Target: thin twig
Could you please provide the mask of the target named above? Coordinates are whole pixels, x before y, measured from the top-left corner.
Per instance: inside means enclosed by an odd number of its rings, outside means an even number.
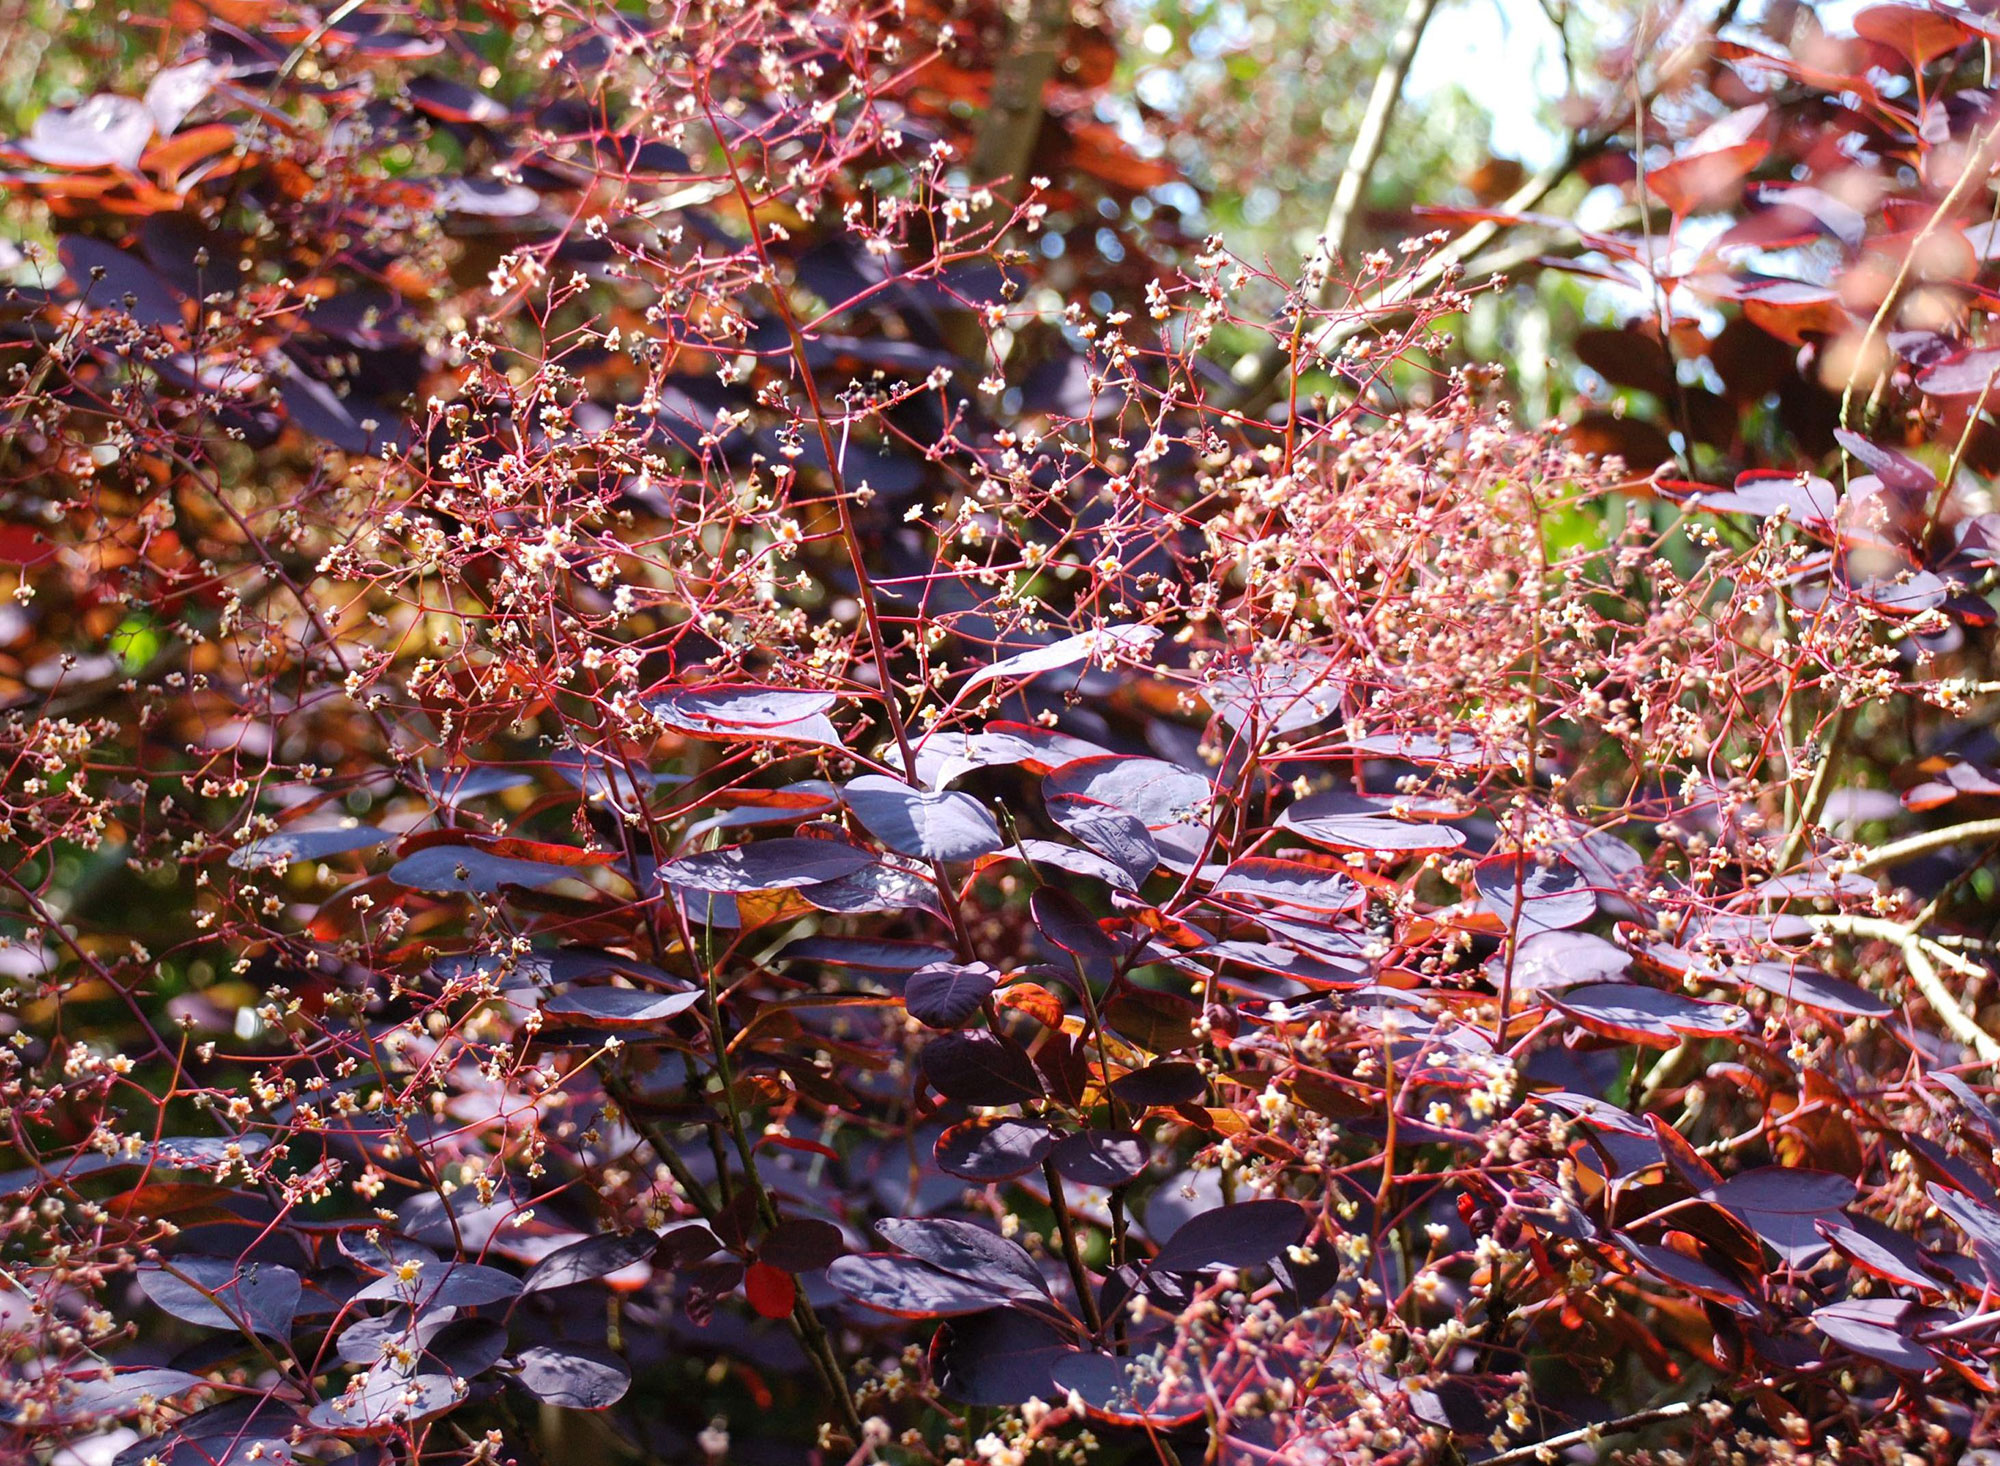
[[[1610,1421],[1586,1426],[1534,1443],[1517,1447],[1485,1459],[1484,1466],[1510,1466],[1514,1463],[1546,1460],[1569,1447],[1594,1444],[1605,1436],[1627,1433],[1645,1426],[1685,1418],[1697,1409],[1696,1403],[1684,1401],[1640,1412]]]
[[[1847,867],[1859,873],[1873,873],[1915,858],[1959,845],[1982,840],[2000,840],[2000,818],[1973,821],[1913,835],[1859,852],[1845,862]]]
[[[1985,976],[1985,970],[1901,924],[1881,918],[1839,914],[1807,917],[1814,929],[1823,933],[1884,941],[1896,946],[1902,954],[1915,986],[1951,1034],[1988,1064],[2000,1063],[2000,1041],[1985,1031],[1943,983],[1938,967],[1940,963],[1968,976]]]

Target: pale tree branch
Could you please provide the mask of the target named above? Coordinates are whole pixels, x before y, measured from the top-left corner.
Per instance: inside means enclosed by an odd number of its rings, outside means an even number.
[[[1807,918],[1816,931],[1831,935],[1882,941],[1897,946],[1920,994],[1953,1036],[1975,1052],[1984,1064],[2000,1063],[2000,1041],[1986,1032],[1944,984],[1939,971],[1940,963],[1968,976],[1985,976],[1985,970],[1905,926],[1885,919],[1839,914]]]
[[[1586,1426],[1537,1442],[1513,1448],[1486,1459],[1485,1466],[1513,1466],[1517,1463],[1540,1462],[1554,1459],[1556,1454],[1575,1446],[1595,1445],[1605,1437],[1627,1433],[1650,1425],[1684,1418],[1694,1413],[1697,1407],[1693,1402],[1677,1402],[1608,1421]]]
[[[1011,198],[1018,198],[1044,122],[1044,92],[1055,71],[1070,12],[1069,0],[1016,0],[1009,8],[1008,47],[997,60],[988,110],[977,127],[970,167],[976,184],[993,185],[1005,180],[1003,191]]]
[[[1314,299],[1323,308],[1331,303],[1333,292],[1332,265],[1346,252],[1365,190],[1379,161],[1390,124],[1423,35],[1439,0],[1409,0],[1404,18],[1377,73],[1371,95],[1337,186],[1325,226],[1306,267],[1307,279],[1320,278]]]
[[[1474,225],[1428,258],[1415,273],[1366,298],[1357,309],[1326,323],[1306,342],[1302,338],[1298,361],[1328,354],[1374,326],[1380,313],[1411,303],[1449,277],[1511,225],[1490,218]],[[1535,208],[1579,167],[1624,135],[1624,122],[1621,118],[1573,134],[1561,154],[1531,177],[1492,210],[1497,215],[1519,214]],[[1273,387],[1288,366],[1296,368],[1283,343],[1275,339],[1236,362],[1231,374],[1239,388],[1235,409],[1248,414],[1269,407]],[[1693,38],[1656,69],[1662,78],[1680,75],[1684,59],[1734,21],[1741,0],[1727,0],[1701,37]],[[1330,304],[1331,276],[1318,289],[1315,299]],[[1658,92],[1657,84],[1639,96],[1640,106],[1649,105]]]
[[[2000,818],[1972,821],[1936,830],[1923,832],[1855,853],[1846,862],[1848,868],[1860,873],[1873,873],[1903,862],[1959,845],[1982,840],[2000,841]]]

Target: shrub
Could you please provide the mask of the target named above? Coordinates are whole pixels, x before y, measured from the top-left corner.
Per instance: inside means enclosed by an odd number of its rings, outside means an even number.
[[[1424,233],[1285,294],[1157,205],[1165,165],[1095,107],[1116,57],[1102,24],[1031,14],[1032,53],[1000,12],[891,5],[314,13],[234,1],[173,18],[174,65],[34,124],[9,181],[56,233],[5,303],[8,776],[4,1415],[13,1450],[135,1461],[549,1460],[582,1446],[630,1459],[1526,1461],[1578,1450],[1905,1461],[1987,1442],[2000,1229],[1987,998],[1993,520],[1961,486],[1993,378],[1979,275],[1990,144],[1981,20],[1877,6],[1841,55],[1711,43],[1671,115],[1706,119],[1773,71],[1786,81],[1672,156],[1621,154],[1616,114],[1580,142],[1668,231],[1741,204],[1730,240],[1817,264],[1824,286],[1593,234],[1594,258],[1642,279],[1664,329],[1579,342],[1584,361],[1638,396],[1578,424],[1517,427],[1495,372],[1454,354],[1464,240]],[[1221,366],[1259,346],[1293,362],[1260,414]],[[999,132],[1027,53],[1053,78],[1040,127]]]

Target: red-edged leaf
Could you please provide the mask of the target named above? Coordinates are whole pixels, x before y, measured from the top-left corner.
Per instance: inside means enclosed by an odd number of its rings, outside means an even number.
[[[984,1184],[1012,1179],[1037,1167],[1055,1145],[1055,1134],[1042,1122],[1003,1118],[975,1118],[947,1128],[935,1144],[935,1158],[940,1168],[952,1175]]]
[[[1590,1031],[1613,1039],[1666,1049],[1689,1037],[1728,1037],[1745,1031],[1751,1024],[1750,1014],[1735,1005],[1699,1001],[1653,988],[1630,984],[1598,984],[1547,995],[1547,1002]]]

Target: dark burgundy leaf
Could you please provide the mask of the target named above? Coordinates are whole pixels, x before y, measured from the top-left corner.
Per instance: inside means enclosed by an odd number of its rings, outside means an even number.
[[[1084,1131],[1067,1136],[1054,1146],[1051,1158],[1056,1170],[1066,1179],[1080,1184],[1108,1188],[1127,1184],[1144,1172],[1150,1159],[1149,1149],[1142,1136],[1134,1132]]]
[[[834,881],[852,875],[877,862],[868,851],[837,841],[790,837],[733,846],[677,859],[660,867],[661,884],[680,891],[735,895],[793,889]]]
[[[1196,1272],[1214,1268],[1244,1268],[1262,1264],[1302,1241],[1312,1220],[1304,1208],[1291,1200],[1273,1199],[1235,1203],[1196,1214],[1165,1241],[1152,1263],[1153,1270],[1164,1272]]]
[[[85,235],[66,235],[58,241],[58,254],[71,285],[93,308],[128,312],[135,321],[148,326],[178,328],[184,325],[184,296],[132,252]]]
[[[1004,847],[1000,830],[984,806],[971,796],[954,791],[923,793],[886,776],[864,775],[847,783],[841,796],[863,826],[891,850],[911,857],[955,863],[969,862]]]
[[[397,449],[404,439],[404,425],[383,407],[360,398],[344,398],[330,386],[293,368],[283,373],[278,380],[278,394],[291,421],[302,430],[347,453],[381,456]]]
[[[1366,896],[1361,886],[1344,875],[1302,862],[1262,857],[1246,857],[1232,863],[1211,888],[1212,897],[1237,899],[1250,898],[1315,912],[1343,912],[1362,905]]]
[[[1056,1144],[1053,1132],[1042,1122],[1002,1118],[976,1118],[951,1126],[940,1137],[935,1148],[935,1158],[942,1171],[980,1184],[1008,1180],[1034,1169]]]
[[[639,1028],[657,1026],[695,1006],[702,995],[698,990],[664,993],[621,987],[572,988],[543,1002],[542,1011],[551,1017],[595,1026],[619,1028]]]
[[[1482,905],[1510,930],[1522,936],[1541,931],[1553,931],[1577,926],[1591,919],[1596,913],[1596,897],[1582,871],[1564,857],[1512,852],[1480,860],[1473,874]]]
[[[1189,1062],[1164,1060],[1123,1075],[1111,1082],[1111,1093],[1129,1104],[1151,1107],[1196,1102],[1207,1096],[1207,1081],[1198,1065]]]
[[[287,1340],[302,1296],[301,1276],[291,1268],[271,1263],[238,1261],[220,1257],[182,1256],[139,1270],[140,1285],[150,1300],[175,1317],[204,1327],[239,1331],[245,1328],[272,1339]]]
[[[1016,1405],[1031,1399],[1049,1401],[1061,1398],[1051,1375],[1052,1367],[1076,1348],[1056,1325],[1038,1316],[1010,1309],[998,1309],[957,1319],[940,1328],[932,1343],[929,1362],[933,1379],[944,1396],[965,1405],[996,1407]]]
[[[883,1253],[842,1256],[826,1269],[827,1283],[854,1301],[901,1318],[938,1318],[978,1313],[1010,1303],[1014,1295],[1006,1289],[945,1273],[918,1259]]]
[[[1803,1268],[1824,1253],[1827,1245],[1815,1225],[1817,1221],[1838,1219],[1841,1208],[1856,1199],[1856,1184],[1848,1177],[1821,1170],[1770,1165],[1737,1174],[1704,1191],[1705,1196],[1742,1220],[1790,1265]]]
[[[1007,1297],[1031,1298],[1048,1295],[1048,1287],[1039,1269],[1024,1248],[994,1232],[966,1222],[941,1218],[890,1218],[876,1223],[876,1231],[887,1241],[939,1269],[1001,1289]]]
[[[931,1041],[921,1052],[918,1064],[926,1080],[944,1097],[969,1105],[998,1106],[1030,1102],[1044,1097],[1040,1079],[1025,1051],[1012,1041],[988,1031],[947,1034]]]
[[[1036,889],[1030,899],[1030,911],[1037,928],[1058,947],[1087,963],[1113,964],[1121,954],[1117,944],[1073,895],[1056,887],[1044,886]]]
[[[904,974],[952,958],[950,947],[928,943],[827,936],[816,936],[794,940],[778,953],[778,960],[815,962],[828,966],[885,974]]]
[[[1870,1299],[1839,1302],[1812,1311],[1811,1322],[1833,1341],[1854,1352],[1899,1370],[1924,1373],[1940,1363],[1935,1353],[1909,1336],[1907,1321],[1913,1306],[1906,1301],[1895,1299]]]
[[[418,109],[441,120],[458,123],[493,124],[506,120],[509,110],[494,98],[441,76],[425,74],[410,78],[407,84],[408,95]]]
[[[1050,1371],[1060,1394],[1075,1393],[1092,1417],[1121,1425],[1170,1429],[1200,1419],[1209,1410],[1207,1398],[1197,1382],[1183,1372],[1163,1374],[1156,1360],[1074,1352],[1056,1361]]]
[[[641,1229],[625,1234],[605,1234],[586,1238],[553,1251],[539,1261],[528,1273],[522,1283],[522,1292],[531,1293],[603,1278],[649,1259],[660,1244],[658,1234]]]
[[[296,860],[320,860],[326,857],[374,847],[395,838],[392,833],[368,827],[295,829],[259,838],[231,853],[228,864],[237,869],[259,870],[284,865]]]
[[[840,1228],[829,1222],[814,1218],[790,1218],[782,1221],[765,1236],[758,1248],[758,1260],[792,1274],[815,1271],[828,1266],[845,1251],[845,1242]]]
[[[1666,1049],[1689,1037],[1729,1037],[1750,1028],[1750,1014],[1735,1005],[1699,1001],[1638,984],[1598,984],[1548,994],[1546,1001],[1590,1031],[1613,1039]]]
[[[564,879],[584,879],[586,869],[500,856],[470,845],[434,845],[423,848],[397,862],[387,873],[389,880],[410,888],[441,893],[463,892],[496,893],[506,886],[541,888]]]
[[[631,1372],[622,1359],[608,1349],[585,1344],[566,1343],[561,1345],[537,1345],[521,1350],[515,1357],[517,1382],[537,1399],[562,1409],[604,1410],[623,1397],[631,1384]]]

